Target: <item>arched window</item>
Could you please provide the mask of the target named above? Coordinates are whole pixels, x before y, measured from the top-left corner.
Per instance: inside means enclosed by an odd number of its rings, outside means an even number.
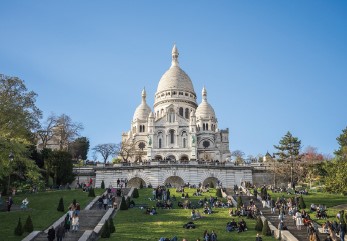
[[[170,130],[169,134],[170,132],[170,143],[173,144],[174,144],[174,139],[175,141],[174,136],[174,130]]]
[[[206,130],[208,130],[208,123],[206,123]]]
[[[205,131],[205,123],[203,123],[203,131]]]
[[[143,132],[145,132],[145,126],[143,124],[142,130],[143,128]]]
[[[142,132],[142,125],[140,125],[139,128],[139,132]]]
[[[187,107],[185,110],[185,118],[188,119],[189,117],[189,109]]]
[[[186,148],[186,138],[183,138],[183,148]]]
[[[182,116],[183,116],[183,107],[180,107],[179,110],[179,115]]]
[[[159,148],[162,148],[162,140],[163,139],[159,138]]]
[[[171,123],[175,121],[175,114],[173,109],[170,109],[169,114],[169,122]]]

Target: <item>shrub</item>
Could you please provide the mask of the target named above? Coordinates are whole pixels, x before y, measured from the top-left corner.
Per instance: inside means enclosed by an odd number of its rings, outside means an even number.
[[[255,226],[255,230],[261,232],[263,229],[263,224],[262,220],[260,216],[258,216],[257,221]]]
[[[109,219],[109,224],[108,224],[110,232],[110,233],[114,233],[116,229],[115,230],[115,226],[112,218]]]
[[[101,185],[101,189],[105,189],[105,185],[104,180],[102,180]]]
[[[127,210],[128,208],[127,204],[126,203],[125,198],[123,195],[120,206],[120,210]]]
[[[126,199],[126,204],[128,209],[130,206],[130,198],[129,195]]]
[[[268,223],[267,219],[265,219],[263,225],[262,234],[266,236],[271,236],[271,231],[269,226]]]
[[[143,182],[141,180],[140,185],[140,189],[144,188]]]
[[[34,230],[33,223],[31,218],[29,214],[29,216],[27,218],[23,228],[24,231],[30,233]]]
[[[110,231],[108,223],[108,221],[106,221],[103,226],[102,229],[101,234],[101,238],[109,238],[110,236]]]
[[[14,233],[16,236],[20,236],[24,233],[21,221],[21,220],[19,217],[18,223],[14,231]]]
[[[218,197],[222,197],[222,192],[220,188],[219,187],[216,191],[216,196]]]
[[[241,208],[243,206],[243,202],[241,196],[238,196],[237,201],[237,208]]]
[[[62,196],[59,201],[58,208],[57,206],[57,211],[64,212],[64,204]]]
[[[130,202],[130,206],[128,207],[133,208],[135,205],[135,203],[132,199]]]
[[[306,204],[305,203],[302,194],[299,199],[299,209],[305,209],[306,208]]]
[[[132,196],[134,198],[139,198],[139,193],[137,188],[134,188]]]
[[[88,197],[95,197],[95,192],[93,188],[91,186],[88,193]]]

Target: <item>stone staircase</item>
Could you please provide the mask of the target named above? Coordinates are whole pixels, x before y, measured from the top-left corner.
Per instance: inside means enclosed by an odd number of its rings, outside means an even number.
[[[97,202],[97,197],[96,202],[89,205],[91,205],[90,209],[88,206],[86,209],[80,211],[79,218],[79,222],[80,224],[78,232],[72,232],[72,231],[65,233],[64,241],[79,241],[80,239],[87,230],[92,232],[96,228],[103,217],[107,213],[108,208],[105,210],[103,206],[100,208]],[[35,241],[47,241],[47,235],[49,227],[45,231],[41,232],[33,238],[29,238],[26,240]],[[130,193],[130,188],[124,188],[122,193],[126,196]],[[118,207],[120,207],[122,197],[116,197],[116,202],[118,203]],[[62,224],[64,216],[60,219],[59,219]]]
[[[241,195],[240,193],[243,202],[245,206],[249,205],[251,199],[254,199],[253,200],[255,204],[260,210],[265,218],[270,222],[271,222],[273,226],[278,227],[278,225],[280,221],[278,217],[279,216],[278,211],[277,209],[274,214],[271,213],[271,209],[267,207],[263,208],[262,203],[257,199],[253,196],[249,196],[245,195],[242,193]],[[298,240],[300,241],[304,241],[308,240],[307,226],[303,226],[302,225],[301,230],[298,230],[294,221],[290,215],[285,215],[284,222],[284,223],[287,227],[289,232]],[[319,236],[320,240],[324,240],[326,238],[326,234],[321,234],[320,232]],[[237,200],[238,195],[234,194],[235,193],[230,193],[230,190],[227,190],[235,200]]]

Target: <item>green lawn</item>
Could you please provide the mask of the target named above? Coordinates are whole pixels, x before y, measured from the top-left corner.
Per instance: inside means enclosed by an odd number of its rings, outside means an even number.
[[[173,238],[172,237],[177,235],[179,241],[185,238],[189,241],[196,241],[197,237],[202,240],[203,232],[207,229],[210,233],[212,229],[217,233],[219,241],[240,240],[255,240],[256,235],[256,231],[254,230],[255,222],[254,220],[245,219],[248,227],[248,231],[238,234],[234,232],[229,233],[225,231],[226,223],[232,219],[228,214],[228,208],[216,208],[214,213],[210,215],[204,215],[205,217],[199,220],[193,221],[196,225],[196,229],[185,229],[181,226],[190,221],[191,221],[190,216],[191,210],[187,209],[182,209],[177,207],[177,202],[175,202],[174,209],[171,210],[159,209],[158,214],[153,216],[144,214],[144,211],[139,208],[134,208],[124,211],[119,211],[115,217],[114,222],[116,226],[116,232],[112,235],[110,240],[117,241],[147,240],[156,241],[161,237]],[[141,189],[139,198],[133,200],[138,204],[148,203],[151,206],[155,205],[155,201],[150,201],[148,198],[152,196],[152,189]],[[185,189],[189,194],[190,198],[193,203],[198,201],[201,197],[193,197],[192,195],[195,189]],[[175,189],[170,189],[171,195],[181,196],[175,193]],[[206,193],[207,198],[211,195],[215,196],[215,190],[210,193]],[[266,237],[262,240],[274,240],[272,237]],[[200,213],[202,214],[202,209],[199,209]],[[236,222],[240,219],[236,218]]]
[[[18,220],[20,217],[23,225],[29,214],[33,220],[34,230],[43,230],[47,228],[59,218],[64,214],[56,210],[60,198],[63,197],[65,209],[67,209],[67,207],[75,198],[81,205],[82,210],[93,198],[87,197],[89,193],[86,193],[81,190],[67,190],[65,191],[50,191],[34,194],[27,194],[29,195],[21,194],[14,196],[14,204],[20,205],[22,200],[27,197],[29,201],[29,210],[25,211],[17,210],[19,211],[4,212],[0,212],[0,241],[18,241],[23,239],[28,233],[24,233],[21,237],[14,235],[14,230],[18,222]],[[102,190],[95,189],[97,195],[102,194]],[[4,200],[4,196],[2,199]]]
[[[311,213],[310,210],[310,206],[312,203],[317,205],[321,204],[326,206],[328,210],[327,214],[329,218],[328,219],[332,221],[336,219],[336,215],[340,209],[332,208],[338,205],[345,204],[347,204],[347,197],[342,195],[343,194],[332,194],[320,192],[309,192],[309,194],[307,195],[303,195],[304,200],[307,208],[306,209],[309,213],[312,219],[317,222],[321,224],[323,224],[326,220],[319,219],[321,220],[319,220],[315,218],[315,213]],[[281,197],[282,195],[286,198],[292,197],[295,195],[288,195],[285,193],[272,193],[270,190],[269,194],[276,199],[278,198],[276,197]],[[259,192],[260,194],[260,189]]]

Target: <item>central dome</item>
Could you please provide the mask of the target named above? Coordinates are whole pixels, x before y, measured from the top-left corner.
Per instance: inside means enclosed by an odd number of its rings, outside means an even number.
[[[165,91],[177,90],[190,92],[195,95],[195,93],[193,85],[191,80],[187,74],[179,67],[178,60],[178,56],[179,54],[175,44],[172,50],[172,64],[170,68],[164,74],[161,78],[158,85],[157,92],[158,93]]]

